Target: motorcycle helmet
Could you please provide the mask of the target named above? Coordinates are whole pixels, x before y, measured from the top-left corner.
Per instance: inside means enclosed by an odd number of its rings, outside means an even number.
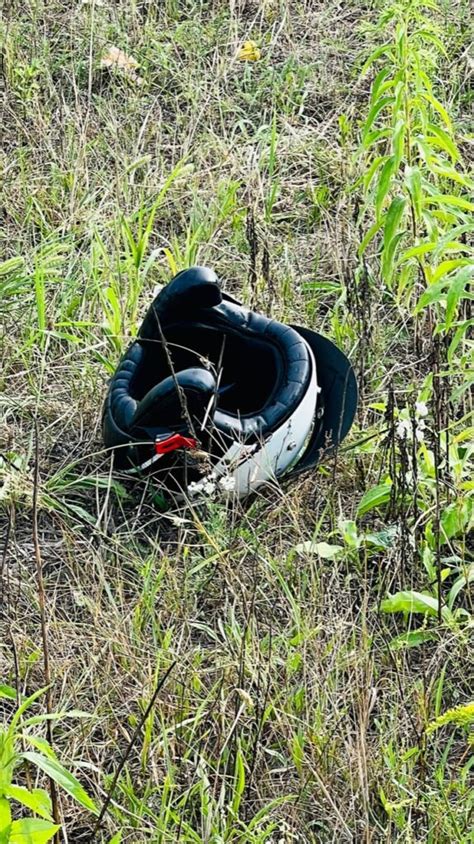
[[[329,340],[308,328],[286,325],[250,310],[222,291],[214,271],[203,267],[194,267],[180,272],[160,291],[149,308],[137,337],[121,360],[109,386],[103,414],[103,436],[106,447],[114,451],[116,468],[137,473],[153,473],[169,492],[181,497],[214,490],[242,497],[279,478],[293,477],[310,469],[334,451],[350,429],[356,411],[357,387],[353,369],[344,354]]]

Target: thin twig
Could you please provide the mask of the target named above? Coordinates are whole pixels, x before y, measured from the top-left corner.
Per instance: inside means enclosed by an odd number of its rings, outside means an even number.
[[[196,440],[198,440],[187,404],[186,396],[183,389],[179,383],[172,359],[167,340],[164,334],[159,316],[154,308],[154,313],[156,320],[161,342],[176,389],[180,403],[182,414],[184,419],[187,423],[189,428],[189,432]]]
[[[32,528],[36,567],[38,597],[40,613],[44,674],[44,682],[47,687],[45,697],[47,714],[52,715],[51,672],[50,667],[47,624],[46,619],[46,604],[43,574],[43,567],[38,530],[38,509],[39,477],[39,433],[37,417],[34,421],[35,433],[35,459],[33,489],[33,524]],[[59,806],[56,785],[53,779],[49,778],[50,791],[52,808],[52,814],[55,824],[60,825]],[[47,740],[52,747],[53,735],[52,719],[47,719],[46,724]],[[60,842],[59,834],[57,831],[54,838],[56,844]]]
[[[140,718],[127,746],[119,762],[110,787],[98,816],[91,836],[91,841],[95,838],[100,828],[110,803],[120,775],[139,734],[149,715],[155,703],[159,693],[163,687],[176,664],[175,660],[169,667],[163,676],[158,682],[151,698],[144,712]]]

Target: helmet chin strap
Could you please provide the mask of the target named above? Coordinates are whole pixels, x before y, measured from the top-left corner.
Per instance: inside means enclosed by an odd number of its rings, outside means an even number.
[[[188,437],[178,433],[169,432],[155,438],[154,447],[155,454],[143,463],[126,472],[128,474],[133,474],[148,468],[153,465],[166,455],[178,450],[188,449],[189,450],[195,450],[198,446],[197,440],[192,437]]]

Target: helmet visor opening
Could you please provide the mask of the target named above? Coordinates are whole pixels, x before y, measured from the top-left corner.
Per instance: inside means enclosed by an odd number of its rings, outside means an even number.
[[[217,408],[229,414],[240,416],[253,415],[259,412],[273,396],[280,379],[279,351],[271,343],[251,337],[241,335],[235,331],[223,331],[199,324],[187,324],[166,326],[164,333],[175,373],[191,367],[202,366],[211,370],[218,382],[217,399]],[[152,341],[142,341],[145,351],[145,358],[139,374],[130,387],[134,398],[139,400],[158,383],[172,374],[161,340],[158,338]]]

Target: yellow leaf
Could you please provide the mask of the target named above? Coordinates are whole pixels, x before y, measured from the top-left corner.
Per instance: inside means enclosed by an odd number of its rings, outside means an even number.
[[[109,46],[101,59],[101,67],[116,67],[128,71],[137,69],[139,65],[133,57],[127,55],[125,52],[114,46]]]
[[[101,59],[101,67],[116,69],[127,75],[137,84],[142,84],[143,80],[136,72],[139,67],[139,63],[134,58],[115,46],[108,46]]]
[[[261,58],[261,53],[255,41],[250,40],[244,42],[238,53],[237,58],[242,61],[257,61]]]

